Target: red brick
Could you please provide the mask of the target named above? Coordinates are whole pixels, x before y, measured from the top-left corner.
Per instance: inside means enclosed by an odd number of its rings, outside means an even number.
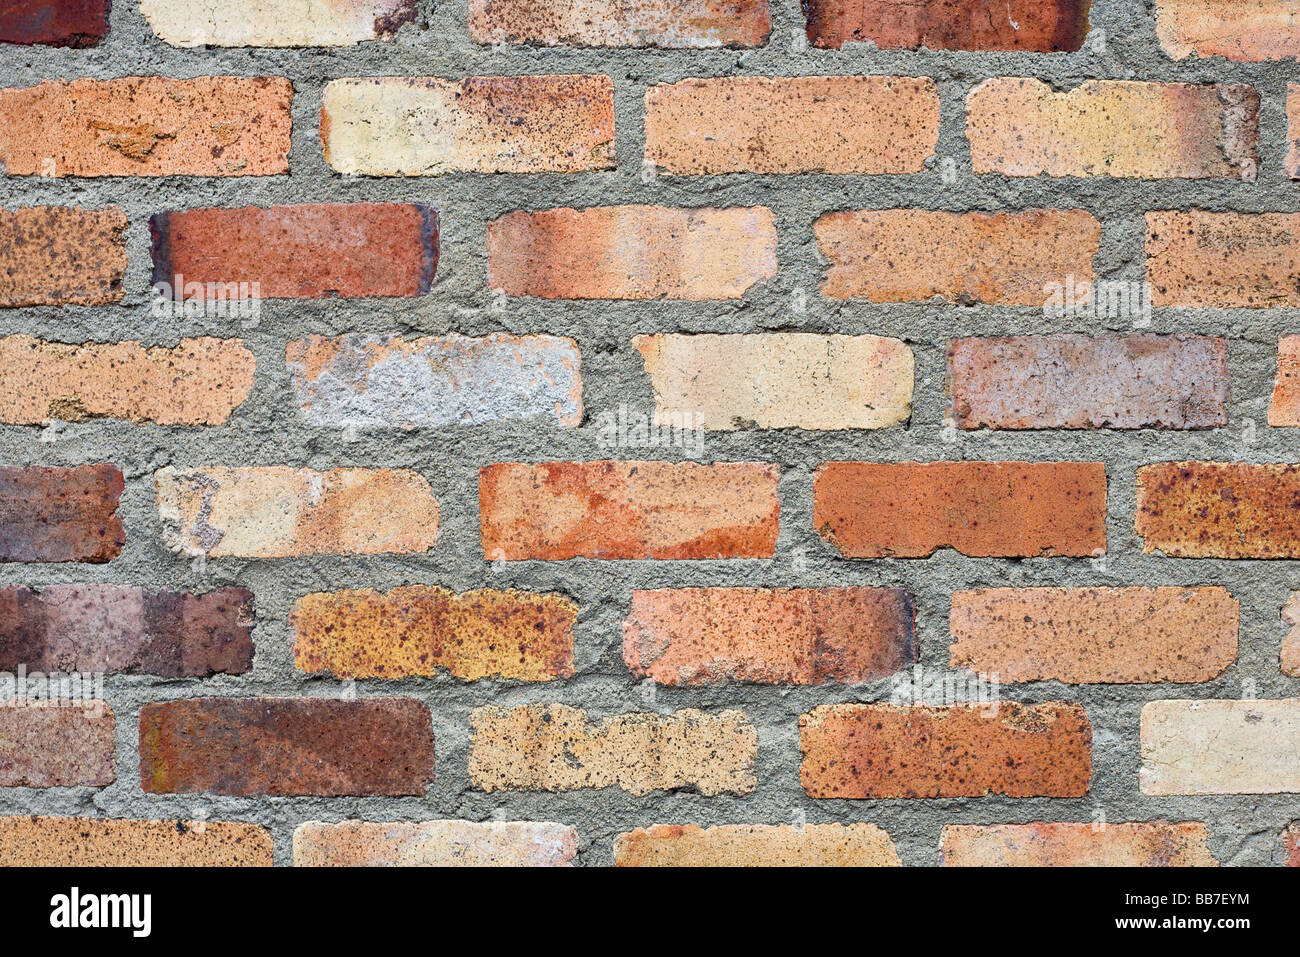
[[[36,44],[82,48],[96,45],[107,35],[110,0],[11,0],[0,5],[0,43]]]
[[[961,429],[1140,429],[1144,428],[1197,429],[1221,427],[1227,424],[1228,373],[1226,340],[1218,337],[1183,335],[1106,335],[1095,337],[1063,334],[1055,335],[957,339],[948,344],[947,357],[950,420]]]
[[[9,703],[0,707],[0,787],[30,787],[35,788],[105,786],[114,782],[114,712],[105,702],[96,700],[53,706]],[[38,680],[38,674],[27,674],[27,680]]]
[[[1272,464],[1260,465],[1226,462],[1168,462],[1138,469],[1136,531],[1144,540],[1144,553],[1161,552],[1170,557],[1244,559],[1300,558],[1300,466]]]
[[[121,471],[113,465],[97,464],[71,468],[19,467],[0,466],[0,562],[107,562],[118,556],[125,541],[124,528],[116,512],[125,481]]]
[[[0,308],[46,305],[100,305],[122,301],[122,283],[127,264],[125,244],[126,216],[119,208],[111,206],[101,210],[86,210],[79,207],[37,207],[0,211]]]
[[[1275,384],[1267,419],[1270,426],[1281,427],[1300,427],[1300,335],[1280,337],[1278,344],[1278,363]]]
[[[1294,824],[1284,832],[1284,851],[1286,855],[1286,866],[1293,867],[1300,867],[1300,824]]]
[[[973,462],[897,463],[835,462],[822,465],[814,479],[814,524],[820,535],[848,558],[925,558],[944,546],[971,557],[1098,556],[1106,549],[1106,477],[1104,464],[1081,462]]]
[[[649,559],[772,558],[780,525],[776,467],[755,463],[721,463],[710,465],[691,463],[597,461],[593,462],[511,463],[496,464],[480,469],[481,544],[487,560],[561,560],[573,558]]]
[[[0,89],[0,161],[9,175],[73,177],[138,176],[267,176],[287,173],[290,144],[292,83],[279,77],[205,77],[187,79],[147,76],[104,80],[49,81],[27,89]]]
[[[147,793],[207,793],[232,795],[381,796],[422,795],[434,774],[434,743],[429,709],[414,699],[397,698],[342,700],[318,698],[202,698],[144,705],[140,710],[139,737],[142,789]]]
[[[1146,212],[1146,243],[1147,274],[1153,306],[1193,308],[1275,308],[1300,306],[1300,214],[1282,213],[1241,214],[1187,210]]]
[[[871,41],[880,49],[985,50],[1022,50],[1036,52],[1079,51],[1088,33],[1090,0],[803,0],[809,42],[820,48],[840,48],[849,43]]]
[[[633,592],[630,612],[623,626],[623,657],[632,672],[665,685],[704,685],[738,681],[772,684],[860,683],[877,680],[898,672],[916,660],[913,599],[905,590],[892,588],[763,589],[745,588],[685,588]]]
[[[412,297],[429,292],[437,266],[439,250],[438,213],[429,206],[401,203],[356,203],[230,209],[212,208],[162,213],[151,218],[153,283],[168,283],[179,294],[183,292],[175,277],[182,276],[184,284],[258,283],[263,298]]]
[[[741,298],[753,284],[773,277],[777,269],[775,214],[767,207],[673,209],[653,206],[615,206],[579,210],[564,208],[531,213],[515,212],[488,224],[489,286],[508,295],[558,299],[663,299],[697,301]]]
[[[509,43],[554,46],[693,48],[762,46],[771,30],[768,0],[637,0],[633,4],[622,0],[469,0],[469,26],[471,35],[477,43]]]
[[[815,798],[899,798],[980,797],[996,794],[1012,797],[1081,797],[1087,794],[1091,773],[1091,726],[1083,707],[1066,703],[1023,704],[1004,701],[993,705],[960,705],[946,708],[906,707],[884,704],[822,706],[800,718],[802,760],[801,781],[808,795]]]

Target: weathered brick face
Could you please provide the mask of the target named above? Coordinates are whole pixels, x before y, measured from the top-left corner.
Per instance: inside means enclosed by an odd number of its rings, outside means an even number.
[[[4,5],[0,10],[0,43],[13,44],[37,44],[78,48],[92,47],[107,35],[110,0],[19,0]]]
[[[847,44],[871,41],[880,49],[976,50],[980,51],[1023,50],[1042,53],[1079,50],[1087,35],[1090,0],[803,0],[809,42],[818,47],[839,48]]]

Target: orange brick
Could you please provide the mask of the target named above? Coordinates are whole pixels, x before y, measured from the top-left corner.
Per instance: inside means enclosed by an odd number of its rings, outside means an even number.
[[[111,206],[101,210],[86,210],[79,207],[36,207],[0,211],[0,308],[46,305],[100,305],[123,300],[122,283],[127,264],[125,244],[126,216],[119,208]]]
[[[269,830],[259,825],[220,821],[122,820],[73,817],[0,817],[0,866],[27,867],[163,867],[272,866],[274,845]]]
[[[1165,52],[1175,59],[1181,60],[1193,54],[1202,58],[1221,56],[1238,61],[1255,62],[1300,57],[1300,31],[1296,28],[1300,14],[1300,3],[1295,0],[1157,0],[1155,6],[1157,35]]]
[[[964,555],[1004,557],[1065,556],[1083,557],[1104,554],[1106,546],[1106,475],[1103,463],[1047,462],[971,462],[899,463],[833,462],[822,465],[814,479],[814,524],[820,535],[848,558],[926,558],[942,547],[950,547]]]
[[[341,678],[432,676],[444,669],[455,677],[470,680],[492,677],[530,681],[548,681],[574,674],[572,628],[578,612],[577,605],[562,596],[531,594],[510,590],[477,590],[458,595],[444,588],[408,585],[382,594],[371,589],[306,595],[296,603],[290,619],[296,638],[294,649],[295,667],[307,673],[327,672]]]
[[[973,867],[1007,866],[1018,867],[1069,867],[1092,866],[1119,867],[1178,867],[1219,866],[1208,848],[1208,829],[1204,823],[1173,823],[1157,821],[1148,823],[1038,823],[1018,825],[953,825],[943,827],[941,842],[941,865],[946,866]]]
[[[1284,640],[1280,654],[1280,665],[1282,673],[1294,677],[1300,677],[1300,592],[1293,592],[1283,608],[1282,617],[1285,624],[1291,627]]]
[[[717,47],[752,47],[764,44],[771,28],[768,0],[637,0],[633,4],[622,0],[469,0],[469,29],[475,42],[602,47],[710,48]]]
[[[706,828],[690,825],[657,825],[617,835],[614,846],[615,865],[622,867],[675,867],[690,866],[713,867],[845,867],[900,866],[900,860],[887,832],[872,824],[856,823],[848,825],[832,824],[793,826],[754,825],[728,825]]]
[[[691,463],[596,461],[536,464],[504,463],[481,468],[479,481],[482,546],[487,560],[639,559],[771,558],[774,553],[779,521],[776,467],[754,463],[722,463],[710,465]]]
[[[129,176],[262,176],[287,173],[291,126],[290,110],[293,88],[289,80],[276,77],[209,77],[178,79],[151,76],[104,80],[48,81],[32,88],[0,90],[0,161],[9,175],[76,177]]]
[[[684,80],[650,87],[645,95],[646,160],[659,170],[675,176],[746,172],[759,173],[801,173],[812,172],[873,174],[922,172],[926,159],[934,155],[939,130],[939,97],[933,79],[922,77],[840,76],[809,76],[801,77],[728,77]]]
[[[1097,176],[1148,179],[1183,178],[1238,178],[1254,181],[1258,166],[1258,93],[1248,85],[1164,83],[1090,79],[1072,90],[1057,92],[1048,84],[1035,78],[1001,77],[984,81],[969,93],[967,130],[974,172],[1020,176],[1086,177]]]
[[[1300,496],[1300,466],[1210,462],[1170,462],[1143,467],[1137,471],[1137,502],[1136,531],[1143,539],[1145,553],[1161,552],[1171,557],[1243,559],[1300,558],[1300,509],[1295,508]]]
[[[1239,603],[1223,588],[999,588],[955,592],[951,604],[952,665],[983,674],[997,674],[1002,682],[1057,680],[1069,683],[1202,682],[1221,675],[1237,658]]]
[[[1154,306],[1197,308],[1275,308],[1300,306],[1300,214],[1276,213],[1248,214],[1195,211],[1148,211],[1146,241],[1147,274]]]
[[[678,209],[650,206],[615,206],[579,210],[564,208],[531,213],[515,212],[488,224],[488,279],[490,287],[510,295],[557,299],[663,299],[697,301],[741,298],[753,284],[773,277],[777,271],[775,216],[769,208]]]
[[[872,41],[878,49],[984,50],[1023,50],[1042,53],[1079,50],[1088,34],[1090,0],[803,0],[808,40],[818,48],[840,48],[849,43]]]
[[[1278,341],[1278,369],[1267,420],[1270,426],[1281,427],[1300,427],[1300,336],[1285,336]]]
[[[1287,83],[1287,93],[1286,110],[1287,114],[1289,147],[1285,159],[1285,168],[1289,176],[1293,179],[1300,179],[1300,84],[1294,83]]]
[[[1093,281],[1093,262],[1100,241],[1100,223],[1085,211],[1036,209],[1015,213],[953,213],[912,209],[839,211],[821,216],[814,226],[821,253],[831,262],[822,294],[834,299],[864,299],[874,302],[924,301],[935,297],[962,304],[981,302],[1042,307],[1048,302],[1048,284],[1063,282],[1071,275],[1080,283]]]
[[[916,660],[913,599],[905,590],[889,588],[766,589],[738,588],[685,588],[633,592],[630,613],[623,626],[623,657],[632,672],[665,685],[703,685],[737,681],[776,684],[858,683],[878,680],[898,672]]]
[[[1091,726],[1083,707],[1066,703],[1023,704],[1003,701],[994,705],[960,705],[945,708],[905,707],[885,704],[821,706],[800,718],[802,760],[801,781],[808,795],[815,798],[899,798],[978,797],[995,794],[1013,797],[1082,797],[1088,792],[1091,770]]]
[[[1286,866],[1293,867],[1300,867],[1300,824],[1294,824],[1285,831],[1283,836],[1284,850],[1286,857]]]

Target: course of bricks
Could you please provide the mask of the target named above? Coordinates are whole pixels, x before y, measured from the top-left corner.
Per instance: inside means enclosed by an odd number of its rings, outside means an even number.
[[[377,864],[1300,865],[1300,57],[1300,0],[296,0],[18,0],[0,14],[0,672],[106,672],[93,708],[0,707],[0,863]],[[900,686],[997,675],[1000,700],[899,700]],[[636,423],[654,415],[700,429],[656,445]],[[214,308],[227,283],[259,291],[256,310]],[[155,302],[155,283],[204,308]]]

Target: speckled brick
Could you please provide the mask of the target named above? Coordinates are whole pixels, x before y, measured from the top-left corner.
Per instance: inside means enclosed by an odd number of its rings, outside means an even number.
[[[1291,179],[1300,179],[1300,84],[1294,83],[1287,83],[1287,93],[1286,108],[1288,132],[1288,148],[1285,159],[1285,169]]]
[[[400,203],[340,203],[240,209],[203,208],[157,214],[151,218],[153,282],[169,284],[177,295],[193,298],[183,287],[193,284],[211,285],[255,284],[260,298],[307,298],[413,297],[429,292],[437,266],[439,250],[438,211],[423,205]]]
[[[430,867],[490,867],[569,866],[577,853],[578,835],[574,827],[553,823],[513,822],[477,822],[454,820],[385,823],[349,820],[336,823],[306,822],[296,827],[293,837],[294,866],[323,867],[425,866]]]
[[[33,816],[29,817],[0,817],[0,866],[33,867],[268,867],[273,864],[273,842],[270,832],[261,825],[220,821],[136,820]]]
[[[1290,628],[1283,642],[1280,654],[1280,669],[1287,676],[1300,677],[1300,592],[1293,592],[1288,599],[1282,611],[1282,619]]]
[[[968,135],[974,172],[1021,177],[1085,177],[1102,176],[1143,179],[1200,178],[1255,179],[1259,160],[1257,151],[1259,94],[1249,85],[1164,83],[1091,79],[1072,89],[1059,92],[1037,78],[1000,77],[983,81],[967,96]]]
[[[866,704],[826,705],[800,717],[801,781],[807,794],[815,798],[919,798],[982,797],[993,794],[1015,797],[1081,797],[1087,794],[1091,775],[1091,726],[1083,707],[1066,703],[1023,704],[1005,701],[984,705],[959,705],[943,708]]]
[[[1222,462],[1168,462],[1138,469],[1136,531],[1143,540],[1144,553],[1160,552],[1171,557],[1244,559],[1300,558],[1300,466]]]
[[[509,43],[549,46],[690,48],[753,47],[765,44],[771,29],[768,0],[469,0],[469,29],[474,41],[485,44]]]
[[[772,558],[779,529],[778,473],[774,466],[741,462],[705,464],[643,461],[500,463],[481,468],[479,486],[482,548],[487,560],[661,559]]]
[[[1094,280],[1093,262],[1100,240],[1100,223],[1087,211],[1035,209],[1011,213],[959,213],[911,209],[834,211],[817,218],[814,228],[820,251],[830,264],[821,293],[833,299],[863,299],[875,302],[925,301],[937,297],[958,304],[988,303],[1042,307],[1049,301],[1048,284],[1065,282],[1072,275],[1079,284]]]
[[[1291,867],[1300,867],[1300,824],[1294,824],[1283,833],[1283,847],[1285,856],[1285,865]]]
[[[434,742],[429,708],[415,699],[395,698],[348,700],[318,698],[203,698],[148,704],[141,708],[139,721],[140,781],[145,793],[202,793],[231,795],[380,796],[422,795],[434,777]]]
[[[222,425],[247,397],[253,386],[255,359],[240,339],[183,338],[177,346],[145,348],[137,342],[66,344],[21,335],[0,338],[0,423],[36,426],[53,419],[76,422],[99,418],[114,418],[171,425]]]
[[[1222,56],[1235,61],[1255,62],[1300,57],[1300,32],[1297,28],[1300,6],[1298,0],[1155,0],[1156,31],[1162,48],[1172,59],[1181,60],[1194,54],[1202,58]]]
[[[614,863],[621,867],[862,867],[900,866],[900,861],[889,834],[872,823],[789,826],[737,824],[703,828],[693,825],[654,825],[618,835],[614,844]]]
[[[97,700],[79,700],[48,707],[44,702],[15,704],[12,697],[0,706],[0,787],[52,788],[57,787],[102,787],[114,782],[114,712],[106,702]],[[16,689],[16,676],[8,676],[2,696],[11,694],[10,681]],[[27,674],[27,681],[37,681],[36,674]]]
[[[1284,336],[1278,340],[1277,374],[1267,418],[1269,425],[1277,427],[1300,427],[1300,336]]]
[[[1146,242],[1147,277],[1154,306],[1193,308],[1275,308],[1300,306],[1300,214],[1278,213],[1219,213],[1193,209],[1188,211],[1155,211],[1146,213]]]
[[[108,33],[110,0],[12,0],[0,6],[0,43],[31,44],[84,48],[98,44]]]
[[[1223,587],[1210,586],[1198,588],[1002,588],[955,592],[952,598],[950,622],[952,665],[983,674],[997,674],[1002,682],[1057,680],[1069,683],[1099,683],[1204,682],[1220,675],[1237,660],[1239,604]]]
[[[223,588],[203,594],[148,590],[139,586],[108,584],[49,585],[37,591],[24,587],[0,588],[0,670],[15,671],[20,664],[44,671],[130,673],[150,674],[173,678],[206,676],[214,673],[243,674],[251,669],[253,657],[253,593],[244,588]]]
[[[612,169],[616,166],[614,142],[614,87],[610,77],[598,75],[468,77],[460,80],[419,77],[344,78],[328,82],[323,93],[320,136],[327,164],[340,173],[379,176],[427,176],[458,172],[510,173],[577,172]]]
[[[816,47],[837,49],[851,43],[872,41],[878,49],[914,49],[984,51],[1020,50],[1043,53],[1079,50],[1088,34],[1090,0],[803,0],[809,42]]]
[[[635,676],[647,676],[661,685],[706,685],[740,681],[767,684],[855,684],[879,680],[900,671],[916,661],[915,608],[911,596],[901,588],[762,589],[746,588],[683,588],[633,592],[630,611],[623,625],[623,659]]]
[[[859,76],[804,76],[800,77],[724,77],[693,79],[651,86],[645,94],[645,160],[661,172],[673,175],[708,175],[726,173],[774,173],[899,174],[920,172],[935,151],[939,129],[939,99],[935,81],[926,77]]]
[[[116,513],[125,482],[121,471],[113,465],[97,464],[69,468],[0,466],[0,562],[107,562],[118,556],[125,541],[125,530]]]
[[[1145,823],[1043,823],[996,825],[949,825],[942,828],[940,856],[942,866],[974,867],[1213,867],[1219,864],[1208,849],[1208,829],[1204,823],[1173,823],[1160,821]]]
[[[0,211],[0,308],[46,305],[100,305],[122,301],[122,284],[127,264],[125,242],[126,216],[118,207],[110,206],[98,211],[73,207],[34,207]]]
[[[1300,699],[1277,700],[1162,700],[1148,702],[1142,709],[1140,731],[1142,765],[1140,773],[1141,792],[1147,795],[1251,794],[1300,793],[1300,753],[1294,744],[1300,736]]]
[[[956,339],[947,348],[948,413],[950,421],[961,429],[1207,429],[1228,424],[1227,401],[1229,389],[1226,340],[1220,337],[1185,335],[1106,335],[1095,337],[1071,334]]]
[[[918,463],[830,462],[819,467],[813,482],[813,521],[818,533],[846,558],[925,558],[946,546],[964,555],[984,557],[1093,556],[1105,553],[1107,481],[1104,464],[1083,462],[966,462]]]
[[[475,680],[491,677],[528,681],[548,681],[574,675],[573,625],[578,615],[578,605],[558,594],[533,594],[512,590],[477,590],[458,595],[448,589],[431,586],[406,586],[382,594],[371,589],[306,595],[296,603],[290,619],[295,634],[294,665],[308,674],[326,672],[340,678],[396,678],[434,675],[445,670],[458,679]]]
[[[271,558],[318,554],[381,554],[426,552],[435,545],[439,527],[439,506],[425,477],[410,470],[343,468],[323,472],[279,466],[242,468],[216,467],[179,469],[169,466],[154,474],[164,541],[171,550],[193,556]]]
[[[292,83],[279,77],[206,77],[183,79],[150,76],[100,80],[48,81],[32,88],[0,90],[0,160],[7,174],[50,177],[159,176],[265,176],[287,173],[290,143]]]
[[[414,339],[355,333],[334,339],[317,336],[288,343],[286,356],[299,408],[308,424],[320,427],[372,429],[389,428],[418,429],[512,421],[544,420],[548,424],[577,428],[583,418],[581,355],[574,339],[549,335],[517,336],[501,333],[475,338],[454,334]]]
[[[692,709],[667,714],[632,713],[591,721],[584,710],[556,704],[507,708],[491,706],[473,710],[468,773],[475,788],[489,792],[501,790],[558,791],[615,787],[638,795],[691,787],[705,796],[752,793],[756,786],[754,771],[757,749],[757,731],[743,712],[732,710],[712,714]]]
[[[799,428],[813,431],[885,428],[905,423],[910,415],[915,365],[911,348],[901,340],[874,336],[819,335],[804,333],[729,334],[663,334],[634,336],[633,344],[640,354],[655,395],[655,416],[658,421],[688,423],[695,429],[726,431],[742,429]]]
[[[718,209],[710,208],[676,209],[653,206],[612,206],[579,210],[566,208],[533,212],[514,212],[488,224],[488,285],[511,296],[530,296],[547,299],[676,300],[699,301],[741,298],[755,284],[772,278],[777,271],[775,217],[767,207]]]
[[[403,26],[414,21],[417,10],[416,0],[280,0],[269,4],[260,0],[140,0],[140,11],[156,35],[165,42],[177,47],[310,47],[351,45],[367,40],[388,39]]]

